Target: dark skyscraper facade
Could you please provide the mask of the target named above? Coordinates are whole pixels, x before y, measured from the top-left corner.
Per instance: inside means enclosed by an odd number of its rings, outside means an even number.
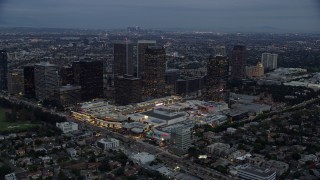
[[[29,65],[24,67],[24,91],[25,97],[30,98],[34,98],[36,97],[35,90],[35,86],[34,69],[34,65]]]
[[[59,87],[59,72],[58,74],[59,69],[57,65],[51,64],[48,62],[41,62],[37,64],[35,64],[34,73],[36,98],[39,100],[50,100],[54,99],[54,96]]]
[[[64,86],[68,84],[74,84],[74,77],[73,68],[70,66],[64,66],[60,68],[60,75],[61,85]]]
[[[24,84],[23,69],[13,69],[9,71],[8,76],[8,93],[11,94],[23,94],[24,92]]]
[[[113,72],[115,77],[117,76],[121,76],[126,74],[131,75],[133,75],[133,44],[129,41],[120,41],[122,42],[118,42],[114,43],[114,53]]]
[[[223,101],[225,98],[224,94],[227,86],[227,82],[229,77],[229,62],[227,57],[225,56],[218,55],[216,56],[210,56],[208,60],[207,67],[207,98],[210,100],[219,101]]]
[[[157,41],[147,40],[141,40],[137,42],[137,77],[142,78],[143,78],[144,73],[145,61],[145,53],[148,46],[155,46],[156,42]]]
[[[130,75],[125,75],[123,76],[117,76],[115,80],[115,103],[119,105],[126,105],[134,103],[137,103],[142,101],[142,83],[140,78],[137,78]]]
[[[0,90],[7,90],[7,80],[8,68],[8,64],[7,60],[8,60],[7,52],[4,50],[0,50]]]
[[[145,59],[144,76],[143,81],[144,91],[143,95],[147,98],[157,98],[161,97],[165,95],[165,76],[166,66],[165,68],[166,60],[166,55],[165,50],[163,47],[155,46],[149,46],[146,50],[145,55]]]
[[[231,78],[236,80],[243,79],[246,77],[245,69],[246,63],[246,47],[242,45],[236,45],[238,46],[234,46],[232,53],[231,70]]]
[[[91,100],[95,98],[102,98],[103,96],[103,62],[101,61],[97,61],[83,60],[81,61],[77,61],[73,62],[74,76],[75,84],[80,85],[81,87],[81,98],[86,101]]]

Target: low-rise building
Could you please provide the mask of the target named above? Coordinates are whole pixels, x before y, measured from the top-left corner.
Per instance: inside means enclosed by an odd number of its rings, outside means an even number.
[[[212,154],[223,155],[228,154],[230,149],[230,145],[229,144],[219,143],[216,143],[212,144],[208,146],[207,147],[207,151]]]
[[[72,158],[77,156],[77,151],[73,148],[68,148],[67,150],[67,154],[68,153],[71,158],[72,156]]]
[[[244,150],[238,150],[228,155],[228,159],[232,161],[240,159],[238,160],[240,160],[244,159],[246,156],[246,151]]]
[[[264,163],[266,162],[263,156],[261,155],[254,154],[254,156],[247,158],[247,162],[251,164],[256,166],[260,166]]]
[[[78,131],[78,124],[73,122],[63,122],[59,123],[56,123],[56,127],[58,127],[63,133],[67,133],[71,132]]]
[[[227,132],[228,134],[232,134],[236,133],[237,129],[230,127],[228,129],[227,127]]]
[[[262,165],[262,167],[267,168],[269,168],[277,173],[277,176],[281,176],[283,174],[288,171],[289,167],[290,166],[286,163],[281,161],[272,160],[270,160],[268,161]]]
[[[302,157],[299,161],[300,164],[304,164],[309,161],[313,162],[317,162],[318,161],[318,157],[317,156],[313,154],[308,154],[310,155],[302,155]]]
[[[97,142],[97,146],[103,149],[104,150],[110,149],[114,148],[119,147],[119,140],[118,140],[114,138],[110,138],[106,139],[107,138],[103,138],[98,141]]]
[[[142,164],[146,164],[151,162],[155,160],[155,156],[146,152],[140,152],[142,153],[133,154],[135,155],[131,156],[131,159],[137,163]]]
[[[248,164],[243,164],[245,165],[238,166],[237,169],[237,174],[238,178],[242,179],[259,180],[275,180],[276,178],[276,172],[271,170],[267,168],[261,168],[261,167]]]

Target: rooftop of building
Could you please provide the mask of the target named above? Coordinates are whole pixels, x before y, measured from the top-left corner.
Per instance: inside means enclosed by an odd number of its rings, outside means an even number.
[[[157,50],[163,50],[164,48],[164,47],[157,45],[153,46],[148,46],[147,50],[148,49]]]
[[[52,67],[57,67],[57,65],[49,63],[50,62],[45,61],[41,61],[41,62],[34,65],[39,66]]]
[[[185,116],[185,114],[184,113],[180,113],[170,114],[172,113],[164,110],[154,110],[152,111],[143,112],[142,114],[148,116],[162,120],[166,120],[167,121],[171,120]],[[160,112],[162,113],[159,113]]]
[[[166,73],[174,73],[179,72],[179,69],[166,69]]]
[[[271,169],[265,168],[264,168],[257,166],[249,164],[243,164],[245,165],[241,165],[238,169],[239,170],[249,173],[262,177],[268,177],[273,176],[271,175],[275,174],[275,172],[270,170]]]
[[[183,121],[185,122],[181,122],[169,125],[165,125],[157,127],[158,130],[165,132],[170,133],[172,129],[180,128],[189,129],[187,128],[191,129],[190,128],[194,127],[195,123],[192,121]]]
[[[59,89],[60,92],[64,91],[75,90],[80,90],[81,88],[81,86],[73,85],[64,85],[66,86],[61,86]]]
[[[121,44],[123,45],[128,44],[132,44],[133,42],[129,40],[118,40],[113,42],[115,43],[113,44]]]
[[[154,40],[138,40],[137,43],[140,44],[140,43],[143,44],[143,43],[148,44],[154,44],[157,42]]]
[[[155,158],[155,156],[146,152],[143,152],[135,154],[131,157],[134,159],[141,162],[142,164],[153,161]]]
[[[122,76],[117,76],[117,78],[121,78],[129,80],[139,80],[142,78],[138,78],[135,76],[127,74],[126,74]]]
[[[103,143],[109,143],[114,142],[118,142],[118,140],[114,138],[103,138],[99,140],[98,141],[98,142]]]

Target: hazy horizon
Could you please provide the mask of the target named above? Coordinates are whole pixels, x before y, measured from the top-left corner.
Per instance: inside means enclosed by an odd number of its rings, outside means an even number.
[[[270,0],[266,1],[262,0],[166,0],[159,1],[153,0],[120,0],[114,1],[92,0],[30,0],[26,1],[20,0],[0,0],[0,27],[23,27],[46,28],[69,28],[102,29],[121,29],[131,26],[139,26],[146,29],[171,29],[192,30],[222,32],[263,32],[286,33],[320,33],[320,1],[316,0]]]

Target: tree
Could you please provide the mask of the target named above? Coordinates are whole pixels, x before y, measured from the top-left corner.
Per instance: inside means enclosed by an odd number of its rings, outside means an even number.
[[[62,170],[61,169],[58,175],[58,179],[68,179],[68,178]]]
[[[292,154],[292,158],[295,160],[297,160],[301,159],[301,155],[297,152],[296,152]]]
[[[103,172],[108,171],[112,170],[111,169],[108,162],[109,160],[108,159],[104,159],[101,164],[98,168],[99,170]]]
[[[119,167],[115,173],[116,176],[119,176],[124,174],[124,169],[125,171],[124,167],[120,167],[120,169]]]
[[[201,154],[200,153],[198,149],[194,147],[190,147],[188,150],[188,152],[189,156],[199,158],[197,157]]]
[[[7,165],[4,165],[0,167],[0,179],[4,179],[4,176],[11,173],[12,172],[14,171]]]
[[[127,177],[127,180],[137,180],[137,177],[135,176],[131,176]]]
[[[80,176],[80,170],[78,169],[73,169],[72,172],[75,176]]]
[[[228,169],[226,167],[219,165],[218,166],[214,168],[216,170],[222,173],[227,174],[228,173]]]
[[[295,179],[299,179],[299,178],[301,175],[302,174],[298,171],[296,171],[293,175],[294,180]]]
[[[96,159],[93,154],[92,157],[91,155],[88,161],[88,162],[93,163],[91,162],[96,162]]]

